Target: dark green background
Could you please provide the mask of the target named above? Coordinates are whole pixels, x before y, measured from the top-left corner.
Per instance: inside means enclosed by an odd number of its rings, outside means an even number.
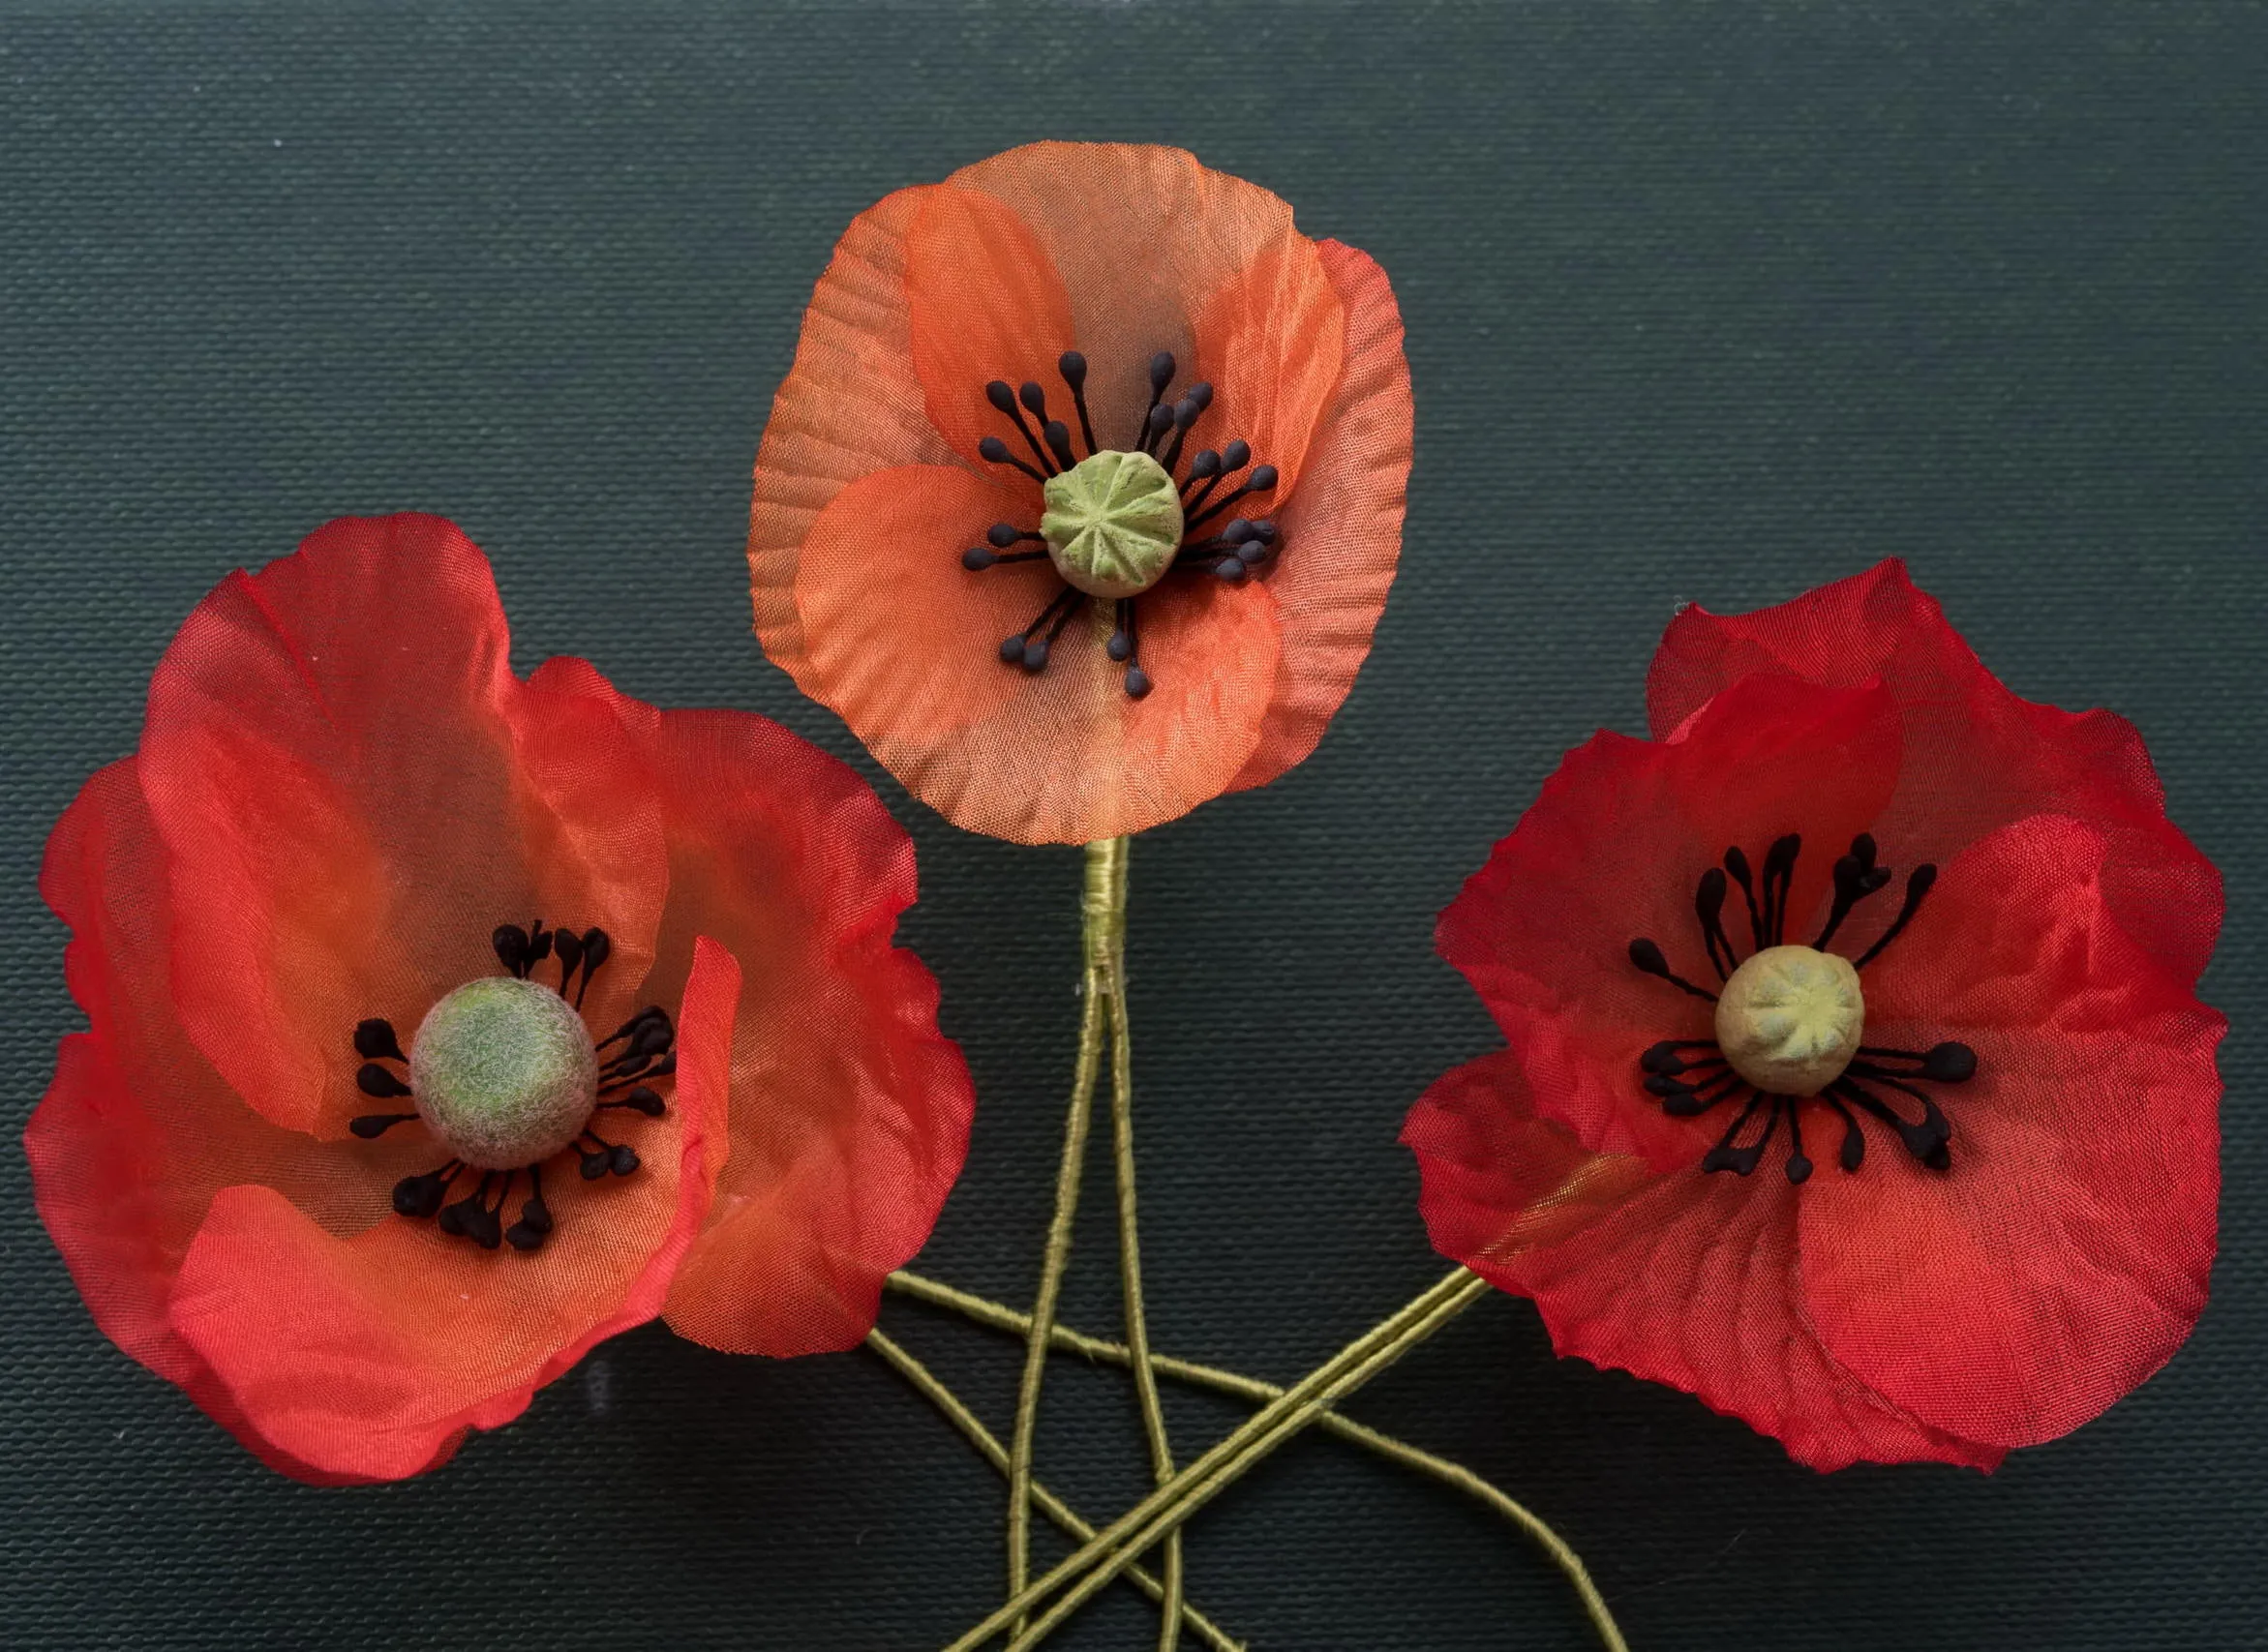
[[[2228,931],[2204,994],[2234,1016],[2215,1300],[2188,1348],[2138,1395],[1998,1474],[1854,1468],[1826,1479],[1667,1389],[1554,1361],[1530,1307],[1494,1300],[1382,1381],[1353,1408],[1467,1460],[1519,1493],[1588,1553],[1639,1649],[2228,1648],[2268,1644],[2268,1158],[2255,1076],[2266,1058],[2261,544],[2266,18],[2253,6],[1030,5],[903,9],[557,4],[542,8],[44,7],[0,17],[0,983],[12,1134],[43,1088],[56,1037],[78,1023],[33,883],[44,835],[80,779],[134,745],[147,670],[196,599],[226,571],[282,554],[331,515],[441,512],[492,553],[524,664],[586,653],[629,692],[671,704],[754,706],[865,763],[830,714],[800,701],[747,633],[746,468],[833,237],[888,190],[1040,135],[1181,142],[1296,202],[1303,225],[1374,254],[1391,273],[1419,399],[1405,568],[1361,682],[1316,758],[1266,792],[1212,804],[1142,840],[1132,926],[1154,1325],[1160,1347],[1290,1377],[1436,1275],[1395,1138],[1404,1108],[1446,1066],[1493,1046],[1491,1028],[1431,946],[1432,920],[1564,749],[1599,726],[1641,728],[1643,673],[1660,627],[1682,598],[1725,610],[1777,600],[1890,554],[2021,693],[2141,725],[2170,801],[2229,880]],[[794,1364],[732,1360],[676,1342],[656,1326],[604,1348],[506,1433],[475,1439],[446,1472],[378,1490],[313,1491],[271,1476],[91,1328],[29,1205],[20,1154],[0,1159],[0,1642],[24,1648],[567,1647],[928,1648],[996,1595],[999,1495],[986,1469],[862,1354]],[[1520,1540],[1453,1495],[1328,1444],[1302,1442],[1193,1529],[1194,1594],[1267,1652],[1576,1647],[1587,1643],[1557,1577]],[[1075,987],[1075,851],[1026,851],[957,834],[872,773],[921,843],[925,898],[907,924],[982,1095],[967,1176],[922,1265],[969,1288],[1027,1297],[1052,1166]],[[1114,1379],[1066,1368],[1043,1430],[1045,1473],[1094,1513],[1137,1488],[1139,1457]],[[1008,1344],[902,1303],[887,1321],[1005,1422],[1013,1358]],[[1100,1179],[1069,1299],[1077,1323],[1114,1314]],[[1149,1620],[1126,1599],[1087,1615],[1066,1648],[1138,1647]],[[1232,1414],[1177,1397],[1186,1443]]]

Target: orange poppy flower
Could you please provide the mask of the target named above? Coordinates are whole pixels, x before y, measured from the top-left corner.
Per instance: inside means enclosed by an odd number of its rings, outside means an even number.
[[[500,1427],[599,1339],[665,1312],[681,1333],[722,1347],[782,1355],[855,1344],[870,1325],[883,1275],[918,1249],[961,1162],[972,1099],[966,1066],[935,1028],[935,983],[889,936],[914,890],[911,844],[853,772],[760,717],[659,711],[623,697],[581,660],[554,660],[521,680],[485,558],[445,521],[400,517],[336,522],[257,575],[232,574],[194,612],[154,674],[140,750],[91,778],[50,836],[42,891],[73,932],[66,971],[91,1027],[69,1037],[25,1138],[40,1212],[103,1330],[280,1469],[321,1484],[398,1479],[445,1462],[469,1428]]]
[[[1089,842],[1159,825],[1224,792],[1264,784],[1312,752],[1363,660],[1398,559],[1413,417],[1399,313],[1384,272],[1360,251],[1299,234],[1285,201],[1168,147],[1047,142],[1025,146],[886,198],[852,222],[819,284],[756,462],[749,548],[756,626],[768,655],[836,712],[913,793],[964,827],[1022,842]]]

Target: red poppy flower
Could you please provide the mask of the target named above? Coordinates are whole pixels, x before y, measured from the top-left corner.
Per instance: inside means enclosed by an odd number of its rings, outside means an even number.
[[[1399,315],[1385,275],[1361,252],[1299,234],[1284,200],[1165,147],[1045,142],[1023,147],[886,198],[852,222],[815,291],[792,373],[777,395],[756,466],[749,548],[756,624],[768,655],[835,711],[914,793],[962,826],[1023,842],[1106,839],[1167,821],[1224,791],[1264,784],[1310,753],[1360,667],[1397,561],[1412,417]]]
[[[1424,1171],[1423,1213],[1436,1247],[1539,1306],[1558,1350],[1675,1385],[1779,1438],[1809,1466],[1930,1457],[1989,1468],[2010,1449],[2057,1437],[2098,1414],[2167,1360],[2200,1312],[2216,1240],[2220,1016],[2193,997],[2223,913],[2218,873],[2172,825],[2138,735],[2109,712],[2070,713],[2018,699],[1988,673],[1895,561],[1779,607],[1734,618],[1688,608],[1670,627],[1648,681],[1651,741],[1601,734],[1572,754],[1440,919],[1438,945],[1488,1003],[1511,1048],[1448,1073],[1416,1105],[1404,1131]]]
[[[914,889],[910,843],[852,772],[759,717],[662,712],[621,697],[583,661],[555,659],[522,681],[485,558],[447,522],[408,517],[336,522],[257,575],[232,574],[192,615],[154,674],[140,750],[92,778],[51,835],[42,890],[73,931],[66,969],[91,1029],[69,1037],[26,1137],[40,1211],[103,1330],[284,1471],[325,1484],[400,1478],[444,1462],[469,1428],[499,1427],[597,1340],[663,1312],[700,1340],[776,1355],[855,1343],[870,1323],[881,1276],[918,1248],[960,1162],[971,1103],[966,1068],[934,1028],[934,984],[888,937]]]

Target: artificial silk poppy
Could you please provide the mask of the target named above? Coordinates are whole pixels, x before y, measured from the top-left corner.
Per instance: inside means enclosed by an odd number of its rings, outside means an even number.
[[[1361,666],[1397,560],[1410,451],[1411,405],[1398,310],[1383,271],[1360,251],[1299,234],[1285,201],[1172,148],[1047,142],[1022,147],[886,198],[852,222],[818,285],[757,459],[748,549],[757,629],[769,656],[839,714],[908,788],[962,826],[1023,842],[1101,840],[1170,820],[1222,792],[1264,784],[1310,753]]]
[[[889,933],[914,892],[910,843],[851,771],[759,717],[659,711],[620,695],[585,662],[557,658],[521,680],[485,558],[447,522],[408,516],[336,522],[257,575],[232,574],[192,614],[154,674],[139,750],[90,779],[50,838],[42,890],[72,931],[66,973],[91,1027],[69,1037],[25,1138],[40,1210],[101,1327],[277,1468],[324,1484],[396,1479],[444,1462],[469,1428],[499,1427],[597,1340],[664,1312],[686,1335],[725,1347],[781,1355],[854,1344],[870,1323],[882,1276],[918,1248],[961,1160],[971,1101],[965,1066],[934,1026],[935,986]]]
[[[2139,736],[2110,712],[2069,713],[2020,699],[1989,674],[1895,561],[1781,606],[1730,618],[1690,607],[1672,623],[1649,676],[1650,741],[1603,733],[1574,752],[1440,919],[1438,946],[1487,1002],[1510,1047],[1448,1073],[1414,1107],[1404,1132],[1424,1171],[1423,1213],[1436,1247],[1539,1307],[1558,1350],[1680,1387],[1779,1439],[1807,1465],[1932,1458],[1989,1468],[2010,1449],[2055,1438],[2097,1415],[2168,1359],[2202,1309],[2216,1239],[2220,1016],[2193,996],[2223,913],[2218,873],[2171,824]]]

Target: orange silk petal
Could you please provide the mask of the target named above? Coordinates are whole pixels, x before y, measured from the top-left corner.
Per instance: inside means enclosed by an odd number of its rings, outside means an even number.
[[[997,378],[1015,388],[1030,379],[1054,392],[1062,406],[1048,409],[1077,432],[1075,407],[1057,372],[1058,359],[1074,343],[1071,304],[1062,280],[1031,232],[1010,209],[985,195],[946,185],[923,191],[906,235],[904,258],[911,352],[931,424],[951,446],[973,464],[983,464],[978,444],[985,435],[1000,437],[1015,457],[1031,465],[1036,457],[1014,429],[1013,420],[988,404],[984,386]]]
[[[221,1190],[183,1260],[170,1306],[171,1327],[212,1368],[265,1437],[289,1454],[333,1473],[386,1480],[419,1471],[469,1427],[496,1427],[521,1414],[536,1389],[567,1369],[597,1342],[657,1314],[673,1273],[704,1217],[713,1174],[707,1157],[722,1128],[725,1070],[740,972],[729,951],[702,941],[678,1018],[680,1068],[669,1113],[631,1135],[644,1162],[631,1178],[588,1184],[560,1175],[545,1187],[557,1226],[541,1251],[483,1251],[424,1222],[385,1219],[348,1240],[329,1235],[281,1192],[258,1185]]]
[[[1340,381],[1346,346],[1346,315],[1315,244],[1288,231],[1205,299],[1195,326],[1195,376],[1215,385],[1215,400],[1203,417],[1209,445],[1219,447],[1233,436],[1248,440],[1255,462],[1274,465],[1279,474],[1275,499],[1292,498],[1313,435]],[[1274,500],[1254,499],[1253,514],[1267,514]]]
[[[793,369],[774,399],[755,466],[748,546],[756,626],[768,657],[801,680],[804,644],[793,595],[799,553],[814,519],[841,488],[873,470],[898,465],[951,463],[953,450],[930,424],[922,387],[913,366],[905,272],[905,233],[927,188],[896,191],[854,220],[841,238],[806,310]]]
[[[1260,186],[1204,167],[1188,151],[1157,145],[1047,141],[1020,146],[954,172],[949,186],[983,193],[1004,202],[1029,230],[1068,291],[1078,345],[1090,362],[1089,401],[1098,438],[1105,447],[1132,445],[1149,394],[1146,363],[1162,348],[1177,355],[1182,385],[1194,380],[1195,321],[1207,297],[1225,287],[1265,249],[1295,237],[1290,205]]]
[[[1285,547],[1266,581],[1282,623],[1282,651],[1273,697],[1259,744],[1233,783],[1233,790],[1263,785],[1309,756],[1349,690],[1367,653],[1398,564],[1412,447],[1413,408],[1399,309],[1383,270],[1364,254],[1331,240],[1315,247],[1345,313],[1345,363],[1308,444],[1297,488],[1277,508]]]
[[[454,526],[432,516],[335,521],[257,575],[232,574],[191,616],[155,672],[137,768],[173,869],[175,986],[185,1027],[226,1080],[251,1106],[280,1124],[335,1138],[364,1110],[344,1043],[361,1018],[386,1016],[407,1040],[434,1001],[468,978],[498,971],[488,936],[498,923],[537,918],[608,930],[616,959],[592,1006],[645,972],[665,888],[658,816],[607,698],[532,688],[510,674],[507,632],[485,559]]]
[[[1263,587],[1219,588],[1217,582],[1178,574],[1141,600],[1140,657],[1157,686],[1135,702],[1101,645],[1111,624],[1106,605],[1074,616],[1043,674],[1027,675],[997,658],[998,640],[1022,631],[1063,586],[1043,563],[969,573],[957,555],[1017,500],[1013,491],[953,466],[882,471],[845,489],[813,525],[796,589],[810,651],[801,686],[846,718],[880,762],[917,795],[964,827],[1021,842],[1082,842],[1145,829],[1219,794],[1252,754],[1275,678],[1279,646],[1272,600]]]

